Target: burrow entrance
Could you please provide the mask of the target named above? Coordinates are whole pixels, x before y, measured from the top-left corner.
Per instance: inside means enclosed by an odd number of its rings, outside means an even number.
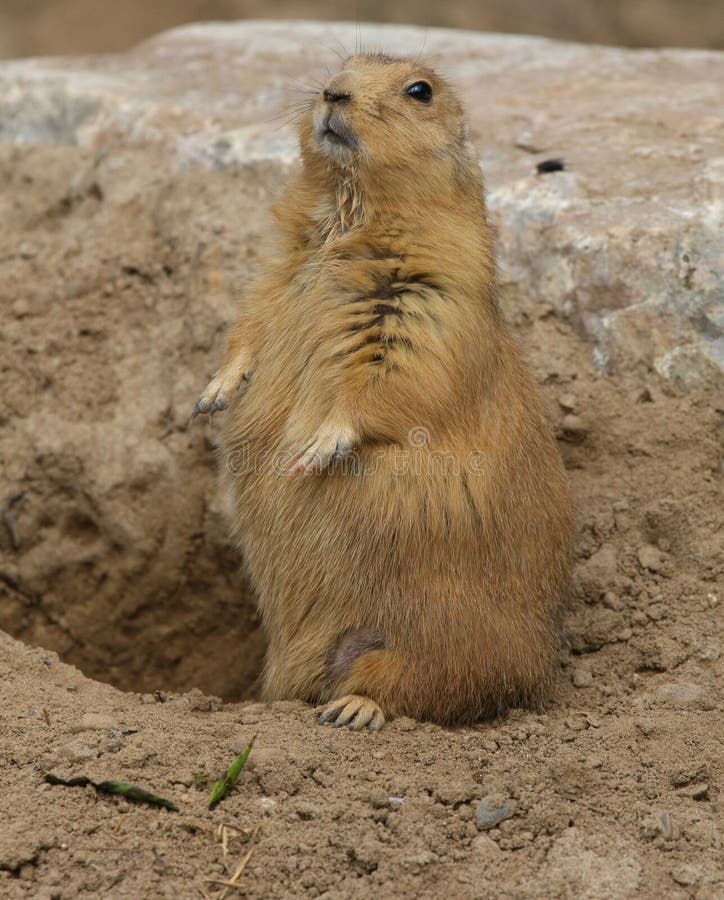
[[[121,523],[108,521],[112,510],[92,501],[78,484],[63,479],[59,461],[43,460],[43,481],[33,479],[4,500],[2,515],[0,586],[0,627],[24,642],[53,650],[89,677],[129,691],[186,691],[192,688],[227,699],[254,697],[265,649],[253,597],[240,570],[239,554],[227,543],[222,527],[203,499],[193,504],[201,515],[185,524],[171,508],[164,511],[160,499],[143,505],[138,516],[139,533],[152,535],[151,539],[123,540]]]

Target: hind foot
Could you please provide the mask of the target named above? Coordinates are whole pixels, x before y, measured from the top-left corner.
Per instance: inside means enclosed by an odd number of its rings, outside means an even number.
[[[331,721],[332,727],[336,728],[345,725],[351,730],[356,731],[360,730],[366,726],[370,731],[378,731],[385,722],[385,716],[379,705],[368,697],[352,694],[336,699],[326,706],[319,719],[320,725]]]

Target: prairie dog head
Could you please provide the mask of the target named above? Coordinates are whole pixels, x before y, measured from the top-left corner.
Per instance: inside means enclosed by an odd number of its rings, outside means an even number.
[[[332,168],[376,171],[393,168],[409,170],[410,174],[424,178],[431,170],[455,172],[477,159],[468,140],[462,107],[448,84],[433,70],[414,61],[379,55],[357,55],[347,59],[341,71],[331,77],[319,94],[301,129],[303,156],[326,161]]]

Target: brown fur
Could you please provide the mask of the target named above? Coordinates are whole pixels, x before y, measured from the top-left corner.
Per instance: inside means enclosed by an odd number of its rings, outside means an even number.
[[[385,712],[449,723],[471,722],[514,705],[537,705],[549,695],[556,664],[558,617],[569,576],[571,517],[564,473],[532,381],[502,321],[496,298],[493,254],[478,162],[468,141],[460,104],[440,76],[412,61],[358,55],[326,87],[343,100],[316,99],[300,127],[303,166],[277,206],[278,246],[262,277],[249,292],[232,333],[225,363],[198,403],[203,412],[231,404],[223,429],[226,482],[236,507],[235,532],[255,588],[268,639],[263,695],[325,703],[351,693],[370,699]],[[426,105],[406,95],[406,87],[421,79],[433,86],[433,100]],[[322,133],[329,114],[332,126],[348,145]],[[254,371],[248,387],[236,393],[244,375]]]

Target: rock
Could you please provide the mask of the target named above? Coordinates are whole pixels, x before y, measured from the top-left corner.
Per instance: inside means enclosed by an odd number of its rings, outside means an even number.
[[[570,392],[559,396],[558,401],[560,408],[566,413],[575,413],[577,410],[578,402],[576,396]]]
[[[96,730],[109,731],[114,729],[117,723],[113,717],[98,713],[86,713],[69,729],[71,733],[80,733],[84,731]]]
[[[624,639],[625,634],[622,630],[622,620],[620,614],[608,609],[593,607],[586,607],[576,610],[566,618],[566,622],[568,638],[572,649],[577,653],[595,651],[606,644]],[[632,636],[629,629],[628,637]]]
[[[701,871],[700,867],[690,864],[679,866],[671,871],[671,878],[678,884],[682,886],[690,886],[696,884],[701,878]]]
[[[561,439],[570,443],[582,443],[588,435],[590,429],[588,425],[582,417],[570,413],[565,415],[561,421],[558,432]]]
[[[644,838],[651,841],[661,838],[668,841],[675,839],[677,836],[677,831],[671,819],[670,815],[666,810],[661,812],[651,815],[644,819],[641,825],[641,833]]]
[[[426,850],[411,856],[407,857],[406,862],[413,865],[420,866],[426,866],[438,862],[439,856],[432,851]]]
[[[659,820],[662,836],[666,839],[672,839],[675,835],[675,830],[669,812],[664,811],[659,814]]]
[[[607,608],[616,611],[620,611],[624,609],[625,604],[618,595],[610,591],[608,591],[603,594],[602,601],[603,605]]]
[[[470,801],[474,798],[479,795],[479,785],[471,779],[465,780],[454,780],[446,781],[438,785],[435,791],[434,797],[436,801],[446,806],[457,806]]]
[[[666,683],[659,686],[656,691],[657,698],[672,706],[681,707],[688,707],[694,705],[698,705],[704,696],[704,689],[699,685],[687,683]]]
[[[485,857],[493,857],[500,856],[501,851],[497,843],[484,833],[476,836],[471,843],[471,848],[475,854]]]
[[[271,815],[275,810],[277,806],[277,802],[269,797],[263,797],[259,799],[258,804],[263,814],[267,816]]]
[[[298,818],[304,821],[308,821],[318,817],[320,811],[318,806],[305,801],[298,801],[294,806],[294,812]]]
[[[29,315],[31,311],[30,304],[25,300],[21,299],[14,302],[11,308],[12,314],[17,318],[21,319]]]
[[[269,712],[269,707],[263,703],[255,703],[244,706],[240,714],[240,720],[242,724],[248,725],[255,724],[262,720]]]
[[[689,795],[693,799],[699,801],[709,800],[709,785],[706,783],[695,785],[689,789]]]
[[[572,672],[572,682],[575,687],[582,688],[591,686],[593,682],[593,676],[589,670],[579,667]]]
[[[85,761],[97,758],[99,752],[92,748],[87,744],[80,741],[73,741],[66,744],[59,749],[58,754],[60,757],[72,763]]]
[[[664,557],[660,550],[652,545],[646,544],[638,548],[637,555],[639,562],[643,568],[653,572],[659,572],[663,564]]]
[[[565,726],[570,730],[576,732],[586,730],[589,726],[589,724],[585,713],[579,713],[567,717],[564,721]]]
[[[576,570],[581,587],[589,598],[595,599],[606,591],[616,577],[618,561],[615,548],[609,544],[605,544],[585,562],[578,566]]]
[[[477,827],[481,831],[486,831],[496,826],[503,821],[512,817],[515,813],[515,802],[512,800],[501,795],[490,795],[481,801],[476,811],[475,818]]]
[[[427,52],[446,61],[445,72],[455,81],[465,102],[487,174],[490,206],[500,230],[501,270],[535,304],[549,304],[560,314],[568,316],[592,342],[595,362],[603,369],[653,370],[685,387],[720,375],[723,364],[720,250],[722,166],[713,88],[724,76],[724,57],[716,52],[675,50],[629,50],[561,43],[537,38],[393,26],[242,22],[187,26],[162,35],[128,54],[94,59],[9,62],[0,67],[0,138],[24,144],[49,142],[108,150],[109,141],[163,145],[167,166],[200,166],[218,170],[271,163],[281,171],[294,163],[298,154],[290,125],[271,129],[259,109],[275,113],[286,105],[284,90],[292,77],[312,78],[329,60],[320,58],[320,49],[335,41],[345,45],[382,46],[390,52],[417,55],[424,40]],[[530,153],[544,150],[551,157],[566,156],[565,170],[538,177]],[[521,97],[537,97],[531,126],[521,129]],[[616,154],[600,152],[615,139]],[[482,77],[487,87],[483,96],[478,89]]]
[[[387,792],[380,789],[375,789],[370,792],[369,800],[373,808],[378,809],[389,809],[391,805]]]
[[[667,671],[675,669],[688,657],[689,653],[680,643],[662,632],[653,634],[647,629],[638,634],[631,642],[639,657],[636,664],[639,669],[646,669],[654,671]]]
[[[213,712],[219,710],[223,704],[220,698],[206,695],[198,688],[194,688],[183,695],[183,699],[188,703],[190,710],[201,712]]]
[[[692,763],[678,769],[672,774],[671,779],[672,785],[678,788],[697,782],[701,782],[709,777],[709,767],[705,764]]]

